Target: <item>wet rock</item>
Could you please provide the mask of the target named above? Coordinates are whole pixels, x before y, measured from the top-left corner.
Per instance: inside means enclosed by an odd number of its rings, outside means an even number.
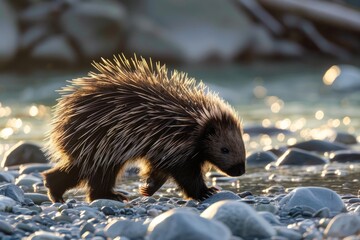
[[[41,150],[39,146],[30,143],[26,143],[20,142],[19,143],[15,145],[9,150],[4,154],[4,158],[1,164],[1,167],[4,167],[18,165],[28,163],[47,163],[48,161],[45,155]]]
[[[276,234],[274,228],[263,218],[250,206],[244,203],[235,201],[221,201],[213,204],[204,211],[201,216],[208,219],[215,220],[219,221],[225,224],[231,230],[233,235],[241,237],[246,239],[265,238],[270,238]]]
[[[277,216],[274,214],[270,212],[266,211],[262,212],[258,212],[258,214],[262,217],[269,223],[274,226],[275,225],[281,225],[281,224]]]
[[[253,126],[252,126],[248,126],[243,128],[244,132],[245,133],[251,136],[267,135],[272,136],[277,135],[281,133],[287,135],[291,134],[292,132],[288,130],[278,128],[274,127]]]
[[[305,151],[300,149],[293,148],[288,150],[280,157],[279,158],[276,163],[276,166],[293,165],[301,166],[308,165],[319,165],[328,163],[328,161],[324,158],[317,155],[313,153]]]
[[[82,225],[80,229],[80,235],[84,234],[86,232],[94,233],[96,229],[95,228],[91,223],[86,223]]]
[[[298,187],[293,190],[282,199],[279,203],[281,209],[290,211],[293,207],[299,207],[301,208],[305,206],[309,207],[315,211],[317,211],[325,207],[326,207],[330,210],[331,216],[333,216],[342,212],[346,211],[345,206],[339,195],[335,192],[330,189],[319,187]]]
[[[249,167],[262,166],[266,166],[268,163],[273,162],[277,160],[277,156],[271,152],[265,151],[260,151],[252,154],[246,158],[246,166]]]
[[[11,183],[15,181],[15,177],[11,174],[7,172],[0,172],[0,183]]]
[[[356,137],[354,135],[344,132],[336,132],[330,139],[330,141],[338,142],[338,143],[350,145],[352,144],[356,144],[358,143]]]
[[[239,196],[234,193],[230,191],[222,191],[215,194],[214,194],[208,198],[201,202],[202,204],[206,203],[207,204],[211,204],[224,200],[237,200],[242,199]]]
[[[183,209],[177,209],[168,211],[153,219],[148,228],[148,234],[149,240],[161,239],[164,240],[187,239],[192,238],[190,239],[209,240],[216,240],[220,239],[229,240],[231,236],[229,229],[221,223],[203,218],[199,216],[195,213],[189,210]]]
[[[32,58],[42,60],[51,60],[71,64],[75,63],[77,61],[77,57],[74,51],[65,37],[61,35],[55,35],[50,37],[49,37],[37,44],[32,50],[30,54]]]
[[[44,202],[49,202],[50,200],[46,194],[36,193],[24,193],[25,197],[31,199],[34,203],[39,205],[43,203]]]
[[[0,1],[0,34],[1,38],[0,45],[0,66],[11,61],[14,57],[17,52],[19,39],[19,33],[15,11],[12,8],[8,3],[8,1]]]
[[[320,140],[310,140],[308,141],[300,142],[293,145],[289,146],[289,148],[296,148],[308,151],[323,152],[330,152],[332,151],[345,150],[349,148],[345,145],[338,143],[333,143],[328,141]]]
[[[141,52],[145,55],[191,62],[197,62],[212,59],[230,60],[245,50],[249,43],[250,39],[250,29],[251,25],[245,13],[234,7],[232,3],[227,1],[213,0],[209,1],[203,0],[188,0],[175,3],[163,0],[158,0],[145,3],[142,7],[138,9],[140,17],[137,17],[132,26],[126,48],[136,52]]]
[[[3,195],[12,199],[16,201],[17,202],[23,203],[24,201],[24,194],[23,190],[22,190],[17,186],[13,184],[4,184],[0,186],[0,195]]]
[[[325,236],[329,237],[330,238],[342,238],[353,235],[356,235],[360,233],[360,215],[340,214],[336,216],[335,216],[329,223],[324,232]]]
[[[107,225],[104,230],[105,230],[106,235],[111,238],[114,238],[118,236],[124,236],[130,239],[138,239],[143,238],[146,234],[147,230],[147,226],[146,226],[139,222],[136,222],[128,220],[114,220],[108,224]]]
[[[118,201],[107,199],[98,199],[96,200],[95,200],[88,205],[91,207],[95,207],[99,209],[100,209],[104,206],[110,207],[116,209],[120,209],[125,207],[125,203],[121,202],[122,201]]]
[[[342,151],[337,151],[330,154],[329,158],[331,162],[348,163],[359,163],[360,161],[360,153],[359,151],[347,150],[340,150]]]
[[[74,40],[79,48],[83,56],[91,59],[102,56],[111,55],[119,51],[120,45],[123,41],[123,26],[126,18],[126,14],[124,9],[120,2],[110,1],[106,1],[106,3],[94,1],[75,1],[71,6],[60,18],[60,24],[64,32]]]

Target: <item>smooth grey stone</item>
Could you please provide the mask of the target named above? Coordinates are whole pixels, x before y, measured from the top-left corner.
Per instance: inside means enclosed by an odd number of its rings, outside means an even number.
[[[17,203],[16,201],[9,197],[0,195],[0,211],[10,211]]]
[[[44,2],[34,2],[31,4],[20,13],[19,18],[23,21],[27,23],[27,24],[32,23],[44,22],[49,21],[49,19],[60,12],[64,6],[62,1],[46,1]]]
[[[281,225],[281,224],[279,220],[276,215],[272,213],[267,211],[262,211],[264,212],[259,212],[257,213],[261,216],[268,222],[272,225]]]
[[[194,200],[188,200],[186,204],[183,206],[188,207],[197,207],[198,205],[196,201]]]
[[[20,222],[21,223],[16,224],[16,228],[19,229],[23,230],[23,231],[32,233],[38,230],[40,228],[36,227],[32,226],[32,225]]]
[[[157,217],[161,212],[159,210],[152,208],[148,210],[147,213],[149,216],[153,217]]]
[[[293,190],[282,199],[279,203],[281,209],[289,211],[295,207],[301,207],[305,206],[309,207],[315,211],[317,211],[325,207],[329,208],[332,217],[333,216],[342,212],[346,211],[345,206],[339,195],[335,192],[333,190],[321,187],[298,187]]]
[[[337,142],[343,144],[351,145],[352,144],[356,144],[358,143],[356,137],[354,135],[344,132],[337,132],[332,138],[331,140],[335,142]]]
[[[101,208],[101,211],[106,215],[115,215],[115,211],[111,208],[107,206],[105,206]]]
[[[15,181],[15,177],[11,174],[7,172],[0,172],[0,183],[13,183]]]
[[[80,227],[80,235],[84,234],[86,232],[94,233],[96,229],[95,228],[92,224],[88,223],[86,223]]]
[[[26,187],[28,189],[32,189],[33,184],[41,183],[42,181],[42,179],[33,175],[27,174],[23,174],[25,175],[21,175],[16,179],[15,184],[18,186]]]
[[[302,234],[299,233],[294,230],[288,228],[284,226],[276,226],[274,227],[277,233],[277,236],[280,236],[285,238],[286,239],[297,240],[301,240],[302,238]]]
[[[207,204],[211,204],[224,200],[237,200],[241,199],[238,195],[230,191],[223,191],[216,193],[212,195],[208,198],[201,202],[202,204],[206,203]]]
[[[39,205],[43,203],[43,202],[47,202],[51,200],[49,198],[46,194],[36,193],[24,193],[25,197],[31,199],[34,203]]]
[[[276,214],[278,211],[278,207],[272,204],[266,204],[258,203],[254,205],[254,209],[259,212],[262,211],[270,212]]]
[[[245,133],[251,136],[250,137],[262,135],[267,135],[272,136],[277,135],[281,133],[287,135],[291,134],[292,132],[288,130],[282,129],[276,127],[272,127],[254,126],[247,126],[243,128],[244,132]]]
[[[120,209],[125,207],[126,205],[125,203],[118,201],[107,199],[98,199],[93,201],[88,205],[91,207],[95,207],[99,209],[100,209],[104,206],[110,207],[116,209]]]
[[[246,166],[253,167],[265,166],[269,163],[274,162],[277,160],[277,156],[273,153],[268,151],[259,151],[254,153],[253,153],[249,156],[246,159]]]
[[[22,190],[17,186],[15,184],[9,183],[10,184],[6,184],[0,185],[0,195],[3,195],[8,197],[11,198],[17,202],[23,203],[24,201],[24,194],[23,190]]]
[[[293,165],[301,166],[308,165],[322,165],[328,163],[328,162],[325,158],[321,157],[320,156],[310,152],[299,149],[293,148],[288,150],[280,157],[278,159],[276,162],[276,166]]]
[[[6,221],[0,220],[0,232],[2,232],[6,234],[13,234],[15,230],[14,227],[13,227],[8,223]]]
[[[0,45],[0,67],[5,63],[9,63],[15,56],[17,52],[18,48],[19,36],[19,30],[17,20],[17,14],[11,6],[11,1],[0,1],[0,34],[1,38]]]
[[[146,226],[139,222],[136,222],[128,220],[113,220],[104,228],[104,232],[105,231],[107,236],[111,238],[115,238],[117,236],[124,236],[129,238],[130,239],[134,239],[141,238],[145,237],[147,230],[147,226]]]
[[[160,215],[152,220],[148,227],[148,236],[149,240],[156,240],[160,239],[165,240],[187,239],[210,240],[219,240],[217,239],[229,240],[231,236],[231,233],[227,227],[221,223],[216,221],[212,221],[201,217],[192,211],[186,208],[181,209],[174,209]]]
[[[324,232],[324,235],[329,238],[343,238],[349,236],[358,234],[360,231],[360,216],[358,215],[352,215],[344,213],[343,213],[334,217],[329,223],[326,228]]]
[[[241,237],[246,239],[265,238],[270,238],[276,234],[274,228],[262,217],[250,206],[248,204],[236,201],[227,200],[213,204],[204,211],[201,216],[208,219],[220,221],[229,227],[233,235]]]
[[[60,234],[51,232],[42,231],[38,231],[30,235],[27,239],[28,240],[62,240],[64,239]]]
[[[346,150],[339,150],[341,151],[337,151],[330,154],[329,158],[331,162],[348,163],[360,163],[360,151]]]
[[[85,58],[93,58],[106,55],[110,55],[117,51],[123,41],[123,30],[126,19],[126,14],[125,10],[120,2],[108,1],[106,3],[95,1],[77,1],[60,16],[60,25],[65,34],[71,38],[77,45],[79,47],[82,54]]]
[[[330,152],[332,151],[345,150],[349,148],[345,145],[322,140],[307,140],[309,141],[300,142],[290,146],[287,147],[292,148],[296,148],[308,151],[323,152]]]
[[[51,168],[52,168],[52,164],[46,163],[33,163],[31,164],[27,164],[21,165],[19,169],[19,173],[20,175],[25,174],[36,173],[40,173]]]
[[[326,207],[320,209],[314,213],[313,214],[312,216],[314,217],[323,218],[329,218],[330,216],[330,209]]]
[[[29,143],[19,142],[10,149],[4,154],[4,157],[0,167],[4,167],[18,165],[28,163],[47,163],[48,161],[44,153],[40,148],[39,146]]]

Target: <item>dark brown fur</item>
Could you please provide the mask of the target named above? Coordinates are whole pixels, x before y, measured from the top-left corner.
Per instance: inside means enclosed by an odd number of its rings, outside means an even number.
[[[44,173],[45,183],[49,189],[48,193],[53,202],[63,201],[63,195],[67,190],[84,183],[88,186],[87,196],[89,201],[101,198],[122,200],[127,199],[123,194],[112,192],[116,179],[127,164],[139,161],[147,181],[140,189],[140,193],[147,196],[154,194],[169,178],[174,180],[187,197],[202,200],[215,192],[215,188],[207,188],[203,178],[204,167],[209,163],[230,176],[239,176],[245,172],[245,153],[240,122],[233,109],[214,94],[205,90],[204,85],[196,85],[194,80],[181,73],[175,72],[169,78],[165,66],[157,65],[155,69],[143,59],[139,61],[135,59],[130,62],[124,58],[114,59],[115,64],[106,60],[101,64],[94,64],[100,73],[90,73],[89,77],[76,79],[65,89],[62,97],[57,105],[48,148],[50,158],[57,163],[54,168]]]

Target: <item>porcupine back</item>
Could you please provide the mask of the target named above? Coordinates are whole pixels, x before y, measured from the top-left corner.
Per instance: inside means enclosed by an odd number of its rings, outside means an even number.
[[[166,66],[158,63],[154,66],[143,58],[127,60],[124,56],[120,56],[112,62],[108,60],[93,64],[99,73],[90,72],[88,77],[79,78],[71,81],[69,85],[61,90],[61,96],[55,108],[48,150],[50,158],[63,168],[68,169],[75,165],[80,167],[80,176],[86,176],[95,172],[99,168],[103,168],[104,172],[115,164],[120,164],[141,158],[151,159],[153,166],[160,169],[170,168],[184,160],[196,155],[196,144],[202,129],[209,119],[220,119],[225,116],[232,119],[236,122],[237,117],[231,107],[222,100],[215,94],[209,91],[202,83],[196,84],[195,80],[180,72],[175,71],[169,74]]]

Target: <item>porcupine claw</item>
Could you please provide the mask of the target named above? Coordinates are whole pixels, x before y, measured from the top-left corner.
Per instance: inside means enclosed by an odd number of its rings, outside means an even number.
[[[208,188],[204,195],[200,198],[200,201],[203,201],[215,194],[221,190],[220,188],[213,186],[209,188]]]

